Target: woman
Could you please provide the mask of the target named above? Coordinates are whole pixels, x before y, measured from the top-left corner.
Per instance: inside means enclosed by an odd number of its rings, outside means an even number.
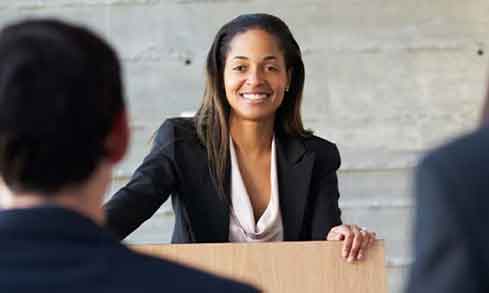
[[[304,81],[304,67],[299,47],[285,23],[276,17],[265,14],[240,15],[222,27],[217,34],[207,57],[207,81],[202,104],[194,119],[175,118],[167,120],[157,132],[153,148],[127,185],[118,192],[106,205],[108,227],[123,239],[151,216],[171,195],[176,218],[172,242],[232,242],[314,240],[344,240],[342,256],[351,261],[363,258],[366,250],[374,242],[375,234],[361,229],[355,225],[342,225],[338,205],[338,191],[336,171],[340,164],[339,152],[334,144],[314,136],[303,128],[300,111]]]

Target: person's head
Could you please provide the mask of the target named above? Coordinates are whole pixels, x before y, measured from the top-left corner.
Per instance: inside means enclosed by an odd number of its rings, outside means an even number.
[[[235,36],[230,43],[225,59],[223,71],[225,94],[231,117],[241,120],[249,120],[261,123],[268,121],[273,123],[277,109],[281,106],[285,94],[288,90],[291,77],[292,69],[287,67],[284,54],[276,37],[261,29],[257,28],[248,30]],[[289,104],[292,99],[288,99]]]
[[[47,196],[54,194],[64,188],[83,184],[92,174],[101,162],[115,163],[123,158],[127,145],[128,133],[119,60],[113,49],[103,40],[85,28],[50,19],[24,21],[5,27],[0,33],[0,176],[11,190],[18,193],[29,192],[41,193]]]
[[[309,134],[303,127],[301,115],[301,105],[305,71],[300,48],[286,24],[280,18],[267,14],[245,14],[237,17],[224,25],[217,33],[209,51],[206,64],[207,82],[202,103],[196,117],[197,130],[200,138],[204,143],[208,150],[211,167],[217,180],[217,186],[222,192],[225,171],[228,160],[228,123],[230,116],[235,115],[243,119],[257,121],[274,121],[275,131],[294,136],[305,136]]]

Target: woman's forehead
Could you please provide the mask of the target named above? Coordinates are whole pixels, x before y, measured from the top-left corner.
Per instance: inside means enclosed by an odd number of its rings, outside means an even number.
[[[281,49],[280,44],[277,38],[268,32],[258,29],[252,29],[237,35],[231,40],[227,60],[240,59],[244,60],[248,59],[271,60],[269,61],[276,60],[283,58],[283,53]]]

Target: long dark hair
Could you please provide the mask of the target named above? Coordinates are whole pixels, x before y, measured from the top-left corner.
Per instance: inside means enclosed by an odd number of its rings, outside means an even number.
[[[195,117],[195,122],[198,136],[207,149],[210,170],[215,180],[216,187],[221,195],[227,200],[224,189],[226,172],[229,162],[229,136],[228,121],[230,110],[230,106],[226,98],[223,76],[225,61],[230,48],[230,44],[234,37],[251,29],[260,29],[267,32],[276,37],[283,53],[287,69],[292,71],[292,78],[289,89],[285,94],[284,100],[275,114],[275,130],[293,136],[306,136],[311,134],[304,129],[301,116],[301,106],[305,74],[300,47],[294,38],[288,27],[282,20],[275,16],[267,14],[245,14],[237,17],[224,25],[217,33],[209,51],[206,64],[206,74],[207,80],[202,103]]]

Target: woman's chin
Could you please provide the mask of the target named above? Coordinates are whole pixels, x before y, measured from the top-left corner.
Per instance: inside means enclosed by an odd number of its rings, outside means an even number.
[[[256,111],[242,111],[238,112],[235,116],[241,120],[251,121],[256,122],[265,122],[270,120],[273,121],[275,113],[274,111],[260,111],[254,110]]]

